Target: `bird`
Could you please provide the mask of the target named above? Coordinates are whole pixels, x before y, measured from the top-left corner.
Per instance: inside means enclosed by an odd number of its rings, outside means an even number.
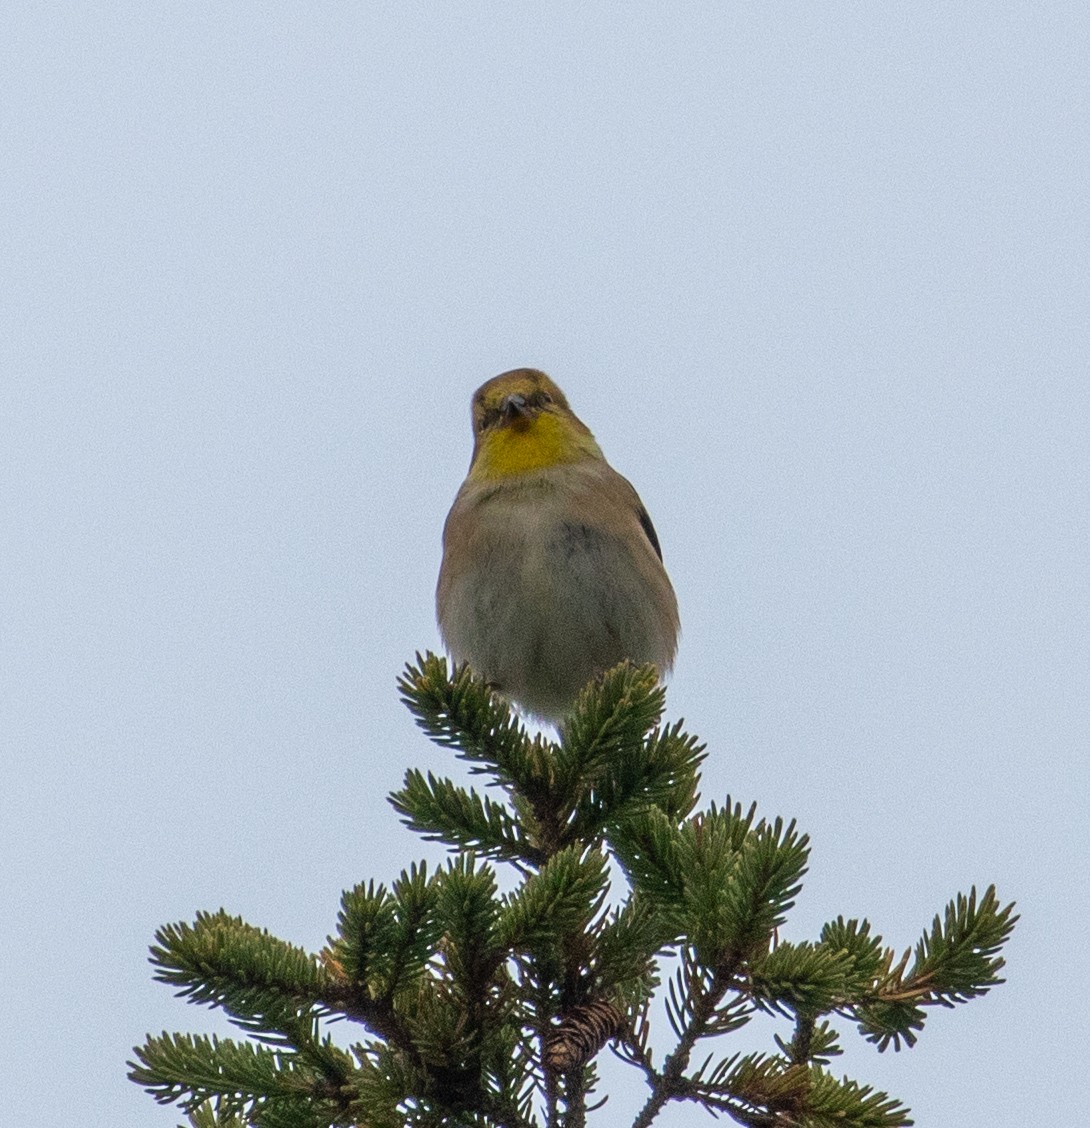
[[[664,566],[657,531],[632,484],[609,465],[588,427],[574,414],[563,392],[543,371],[519,367],[488,380],[472,396],[473,453],[469,470],[444,523],[442,560],[436,591],[436,608],[441,637],[448,653],[533,720],[561,725],[585,684],[624,660],[656,666],[661,678],[672,669],[680,628],[676,596]]]

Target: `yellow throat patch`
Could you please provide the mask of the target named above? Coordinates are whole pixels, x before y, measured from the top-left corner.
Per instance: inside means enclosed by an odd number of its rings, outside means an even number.
[[[470,473],[471,477],[481,479],[508,477],[555,465],[579,461],[589,456],[601,456],[596,443],[589,434],[582,433],[565,418],[553,412],[545,411],[526,419],[518,419],[501,426],[491,428],[482,434]]]

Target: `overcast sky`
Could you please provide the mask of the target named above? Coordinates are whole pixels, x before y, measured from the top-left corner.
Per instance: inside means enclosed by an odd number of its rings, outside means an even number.
[[[432,606],[442,520],[469,462],[469,395],[485,378],[520,364],[547,369],[652,512],[680,602],[684,631],[668,708],[710,743],[702,795],[758,801],[761,813],[795,818],[814,838],[810,878],[783,936],[808,939],[836,914],[867,916],[891,944],[908,946],[955,893],[992,882],[1022,910],[1004,987],[962,1008],[934,1013],[915,1051],[880,1056],[849,1032],[843,1071],[905,1099],[921,1126],[979,1128],[1079,1122],[1085,1114],[1084,998],[1088,911],[1088,495],[1088,11],[1086,3],[740,3],[604,4],[8,2],[0,13],[0,748],[3,1123],[167,1128],[180,1120],[125,1079],[125,1059],[148,1032],[225,1028],[152,982],[145,956],[155,927],[221,906],[313,950],[333,928],[341,889],[438,853],[403,829],[384,800],[411,765],[454,774],[450,753],[428,745],[396,698],[394,677],[416,650],[439,647]],[[623,1123],[637,1089],[619,1094],[598,1123]],[[690,1107],[661,1118],[667,1127],[712,1123]]]

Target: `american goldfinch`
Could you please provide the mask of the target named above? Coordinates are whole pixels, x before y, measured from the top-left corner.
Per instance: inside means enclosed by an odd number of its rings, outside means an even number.
[[[679,630],[677,604],[652,523],[633,486],[609,466],[589,429],[573,414],[563,393],[543,372],[524,368],[503,373],[482,385],[472,397],[474,447],[470,468],[446,520],[436,600],[440,631],[448,652],[532,717],[553,723],[563,720],[584,684],[624,659],[656,665],[664,675],[673,663]]]

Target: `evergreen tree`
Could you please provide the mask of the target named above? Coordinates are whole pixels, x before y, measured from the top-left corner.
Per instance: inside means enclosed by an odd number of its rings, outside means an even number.
[[[163,1103],[178,1102],[194,1128],[456,1128],[582,1128],[600,1105],[596,1056],[608,1045],[642,1077],[648,1095],[632,1126],[646,1128],[669,1101],[689,1102],[753,1127],[884,1128],[910,1124],[907,1109],[890,1096],[832,1073],[844,1018],[880,1049],[914,1045],[929,1007],[961,1003],[1000,983],[1001,948],[1017,919],[992,889],[956,896],[910,951],[898,956],[864,920],[835,919],[813,941],[789,942],[778,937],[806,870],[809,842],[792,822],[768,821],[730,799],[695,812],[702,746],[680,726],[661,724],[665,696],[651,667],[620,666],[586,689],[557,741],[531,735],[486,686],[430,654],[408,668],[399,684],[405,701],[431,739],[454,749],[493,789],[489,794],[411,769],[391,801],[409,828],[449,846],[453,856],[436,872],[414,865],[389,885],[364,883],[344,893],[335,933],[321,952],[313,955],[222,911],[160,929],[150,954],[157,978],[191,1001],[221,1008],[247,1039],[164,1034],[137,1047],[130,1077]],[[719,1041],[763,1012],[779,1017],[783,1030],[764,1053],[732,1052]],[[671,1031],[664,1057],[651,1036],[651,1003],[660,994]],[[346,1050],[332,1040],[327,1026],[337,1018],[357,1025],[362,1038]],[[500,894],[496,867],[511,867],[515,888]],[[623,890],[610,889],[611,857],[625,880]]]

